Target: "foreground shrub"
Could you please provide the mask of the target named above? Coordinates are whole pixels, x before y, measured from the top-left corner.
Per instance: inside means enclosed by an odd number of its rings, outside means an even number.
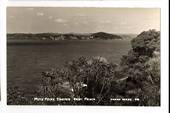
[[[107,104],[102,100],[109,100],[109,97],[106,96],[109,95],[110,91],[111,80],[114,79],[114,70],[117,66],[117,65],[109,63],[108,62],[105,58],[101,57],[97,57],[89,58],[81,57],[77,60],[74,60],[70,62],[68,62],[65,66],[65,68],[59,69],[52,69],[51,71],[45,72],[41,75],[43,75],[43,81],[42,85],[40,89],[40,94],[43,96],[48,97],[46,96],[53,97],[57,97],[82,98],[86,98],[84,97],[91,98],[97,98],[97,100],[89,103],[84,101],[81,103],[73,103],[76,104]]]
[[[160,105],[160,32],[153,30],[148,30],[150,31],[145,31],[140,34],[135,38],[132,41],[132,48],[129,52],[128,55],[124,56],[123,57],[121,60],[120,68],[117,73],[118,77],[121,73],[122,75],[123,76],[127,76],[132,78],[136,82],[136,86],[142,91],[135,94],[139,97],[140,97],[140,101],[139,105],[151,106],[156,105]]]
[[[7,101],[8,99],[7,104],[9,105],[13,104],[14,105],[21,105],[32,104],[32,101],[31,103],[30,98],[26,98],[25,94],[24,94],[22,89],[19,87],[16,86],[8,88],[7,93],[8,91],[7,97]]]

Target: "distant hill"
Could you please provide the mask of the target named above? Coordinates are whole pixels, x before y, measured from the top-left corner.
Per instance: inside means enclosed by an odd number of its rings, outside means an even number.
[[[94,33],[90,36],[93,36],[94,39],[103,39],[107,40],[108,39],[122,39],[122,37],[117,35],[107,33],[103,32],[96,32],[98,33]]]
[[[26,40],[101,40],[116,39],[122,39],[122,37],[118,35],[106,33],[104,32],[98,32],[96,33],[88,33],[84,34],[68,33],[64,34],[58,33],[45,33],[31,34],[31,33],[29,34],[21,33],[7,34],[8,41],[9,40],[13,39]]]

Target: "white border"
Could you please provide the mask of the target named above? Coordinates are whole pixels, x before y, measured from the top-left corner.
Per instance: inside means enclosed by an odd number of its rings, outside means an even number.
[[[163,0],[157,1],[159,0],[153,1],[155,0],[149,1],[139,1],[137,0],[132,2],[125,0],[127,1],[41,1],[37,2],[33,1],[27,2],[26,1],[22,2],[17,1],[13,2],[12,1],[8,2],[2,1],[0,5],[0,37],[0,64],[1,86],[1,93],[2,91],[0,106],[0,113],[34,113],[38,112],[43,113],[53,113],[58,112],[65,113],[67,112],[72,113],[78,113],[82,112],[95,113],[95,112],[100,113],[108,112],[125,113],[168,113],[168,94],[169,90],[168,86],[169,82],[168,79],[169,73],[168,68],[169,64],[168,54],[169,56],[169,43],[168,18],[168,0]],[[6,83],[7,79],[6,74],[6,24],[6,7],[8,6],[32,6],[57,7],[127,7],[134,8],[132,7],[151,8],[161,8],[161,107],[126,107],[104,106],[100,107],[90,106],[58,106],[7,106],[6,102],[7,100],[6,90],[7,88]]]
[[[161,6],[163,2],[160,3],[160,1],[146,1],[148,2],[140,1],[137,0],[132,2],[128,1],[40,1],[36,2],[38,1],[31,2],[21,1],[23,2],[18,1],[14,2],[9,1],[7,4],[7,6],[39,6],[39,7],[41,6],[50,7],[48,6],[53,7],[159,7]],[[165,1],[167,0],[163,0]]]

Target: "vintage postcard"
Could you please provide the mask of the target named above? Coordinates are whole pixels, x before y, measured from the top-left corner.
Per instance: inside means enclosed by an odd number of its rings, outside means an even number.
[[[121,106],[160,106],[160,77],[161,79],[160,70],[160,8],[134,8],[78,7],[7,7],[7,105],[70,105]]]

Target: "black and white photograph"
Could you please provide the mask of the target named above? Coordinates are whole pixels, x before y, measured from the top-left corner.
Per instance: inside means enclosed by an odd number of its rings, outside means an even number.
[[[64,105],[77,106],[77,105],[86,106],[160,106],[161,98],[160,80],[161,76],[160,71],[160,19],[160,8],[123,8],[101,7],[12,7],[7,7],[6,21],[7,29],[7,105]]]

